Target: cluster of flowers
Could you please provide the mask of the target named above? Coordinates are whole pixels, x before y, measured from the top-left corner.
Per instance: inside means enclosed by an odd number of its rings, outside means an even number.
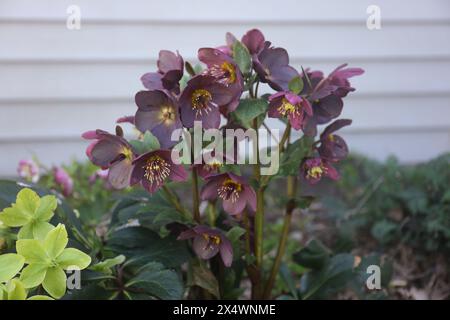
[[[285,119],[294,130],[302,130],[305,135],[317,136],[317,126],[329,123],[340,115],[343,107],[343,98],[354,89],[350,84],[349,78],[363,73],[363,69],[340,66],[326,77],[321,71],[302,70],[301,74],[289,64],[289,57],[286,50],[272,45],[259,30],[254,29],[247,32],[239,41],[229,32],[226,37],[226,45],[215,48],[202,48],[198,50],[198,59],[207,67],[197,75],[189,63],[185,65],[190,77],[185,86],[181,85],[184,74],[185,63],[179,53],[163,50],[159,52],[158,71],[144,74],[141,80],[147,90],[138,92],[135,97],[137,108],[135,115],[118,119],[118,123],[131,122],[142,134],[149,130],[159,141],[160,149],[141,154],[124,138],[122,129],[118,126],[115,134],[99,130],[85,132],[82,137],[93,141],[85,151],[92,162],[108,172],[108,180],[112,187],[119,189],[140,183],[148,192],[153,193],[162,187],[168,180],[185,181],[189,174],[184,166],[173,162],[171,158],[171,149],[177,142],[171,140],[171,133],[176,129],[194,127],[194,121],[201,121],[204,129],[220,128],[222,116],[232,122],[230,115],[238,107],[242,94],[257,82],[266,83],[277,92],[268,98],[269,106],[268,117]],[[244,177],[221,170],[221,159],[212,163],[191,166],[190,170],[196,171],[206,182],[201,191],[201,199],[213,201],[221,198],[224,211],[235,216],[246,210],[254,213],[256,205],[256,193]],[[349,153],[345,141],[334,133],[339,129],[350,124],[352,120],[336,120],[325,129],[314,146],[314,156],[303,160],[299,166],[300,174],[311,183],[316,183],[324,176],[334,179],[338,179],[338,173],[332,164],[343,159]],[[181,233],[180,239],[194,238],[194,249],[200,257],[207,259],[220,252],[225,265],[231,265],[232,252],[230,243],[219,230],[200,225]],[[242,44],[251,60],[252,68],[249,72],[240,69],[234,49],[237,43]],[[297,78],[305,84],[298,92],[290,91],[290,83]]]

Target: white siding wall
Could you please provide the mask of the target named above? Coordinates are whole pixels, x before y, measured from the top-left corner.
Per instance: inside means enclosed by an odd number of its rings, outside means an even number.
[[[46,164],[59,163],[75,156],[83,159],[86,143],[80,139],[80,132],[95,128],[113,130],[116,117],[133,113],[135,109],[133,102],[134,93],[141,88],[139,79],[142,74],[155,68],[155,60],[159,49],[179,50],[186,59],[193,61],[198,47],[222,45],[226,30],[239,36],[252,27],[259,27],[273,43],[288,49],[294,66],[320,68],[327,72],[344,62],[363,67],[367,73],[353,81],[358,90],[346,100],[344,116],[354,119],[353,126],[344,131],[351,149],[381,159],[393,153],[406,162],[421,161],[450,150],[450,0],[415,1],[397,0],[302,1],[290,0],[227,1],[195,0],[150,1],[146,0],[113,1],[109,0],[0,0],[0,175],[14,175],[18,160],[35,154]],[[380,5],[382,18],[382,30],[370,31],[366,28],[366,7],[371,4]],[[66,8],[72,4],[80,5],[82,17],[81,31],[71,31],[66,28]]]

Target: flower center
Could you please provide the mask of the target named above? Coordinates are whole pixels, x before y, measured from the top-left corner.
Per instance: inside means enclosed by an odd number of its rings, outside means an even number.
[[[122,152],[123,156],[128,160],[132,160],[133,158],[133,153],[131,149],[127,147],[123,147]]]
[[[214,77],[218,80],[218,82],[228,86],[228,85],[236,82],[236,71],[235,67],[232,63],[224,61],[221,65],[214,65],[207,69],[204,73],[210,75]]]
[[[204,89],[196,89],[192,94],[191,98],[192,108],[196,111],[197,115],[202,113],[204,110],[206,114],[207,113],[211,110],[210,103],[211,105],[212,96],[210,92]]]
[[[239,195],[242,190],[242,185],[239,183],[234,181],[234,180],[227,178],[222,184],[219,188],[218,190],[218,194],[220,198],[224,200],[229,200],[230,198],[233,203],[236,202],[239,197]]]
[[[151,183],[155,183],[160,184],[169,176],[170,172],[170,164],[165,160],[157,155],[155,155],[148,158],[143,168],[145,169],[144,177]]]
[[[208,171],[209,172],[217,170],[224,165],[219,160],[215,159],[204,165],[204,169]]]
[[[202,235],[204,239],[208,242],[207,247],[211,247],[211,245],[215,245],[216,246],[220,244],[221,242],[221,240],[219,236],[203,233]]]
[[[296,113],[298,114],[300,111],[301,107],[298,105],[294,105],[291,103],[285,98],[283,98],[282,101],[281,105],[278,108],[278,110],[282,116],[284,116]]]
[[[161,109],[160,119],[167,125],[168,125],[174,122],[175,120],[175,110],[172,106],[168,105],[164,105]]]
[[[334,135],[330,134],[328,136],[329,141],[334,142],[335,140],[335,139]]]

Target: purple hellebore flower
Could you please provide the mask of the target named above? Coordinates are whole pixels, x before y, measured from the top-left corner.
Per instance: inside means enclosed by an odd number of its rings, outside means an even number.
[[[141,78],[144,87],[150,90],[156,90],[154,89],[163,90],[161,89],[172,90],[178,92],[179,88],[179,82],[183,75],[184,69],[184,63],[183,59],[178,52],[176,53],[166,50],[161,50],[159,53],[159,58],[157,62],[158,72],[152,72],[144,74]]]
[[[20,160],[18,166],[17,171],[19,176],[24,179],[31,182],[36,183],[39,179],[39,166],[32,160]]]
[[[313,113],[312,117],[306,117],[303,129],[306,135],[311,136],[315,136],[317,133],[317,125],[325,124],[338,117],[341,113],[343,109],[343,102],[342,98],[333,94],[330,94],[322,98],[313,101],[312,106]]]
[[[134,125],[135,123],[135,116],[125,116],[118,118],[116,121],[117,124],[124,123],[129,123]]]
[[[326,176],[333,180],[336,180],[340,178],[338,171],[326,160],[319,157],[309,158],[303,161],[300,167],[300,171],[306,180],[311,184],[315,184],[320,181],[323,176]]]
[[[350,125],[352,122],[352,120],[346,119],[340,119],[333,122],[333,123],[326,127],[322,134],[320,136],[320,146],[317,150],[322,158],[332,162],[336,162],[342,160],[347,156],[348,152],[348,148],[346,143],[343,138],[338,135],[332,134],[336,131],[342,128],[342,127]]]
[[[257,54],[262,50],[263,50],[265,43],[265,38],[261,31],[257,29],[252,29],[248,31],[247,31],[245,35],[242,37],[241,41],[248,49],[251,55],[256,54]]]
[[[289,91],[282,91],[269,96],[269,108],[268,113],[269,117],[276,118],[287,117],[291,125],[295,130],[299,130],[303,127],[303,123],[307,115],[311,117],[313,114],[313,112],[309,101],[304,98]]]
[[[119,189],[129,186],[130,177],[132,169],[132,162],[135,156],[135,154],[131,146],[123,137],[111,134],[102,130],[87,131],[81,136],[86,139],[95,140],[87,147],[86,154],[92,163],[104,169],[109,169],[108,180],[114,188]]]
[[[182,127],[178,112],[178,107],[174,98],[169,94],[160,90],[154,90],[152,91],[139,91],[135,97],[135,101],[138,108],[134,118],[134,123],[137,129],[144,133],[147,130],[151,131],[158,139],[162,148],[164,149],[169,148],[177,142],[171,140],[171,135],[174,130]]]
[[[207,176],[206,183],[201,190],[201,200],[214,200],[220,197],[223,201],[223,210],[232,215],[238,215],[248,206],[252,211],[256,211],[256,195],[254,190],[245,180],[245,179],[230,172]]]
[[[221,231],[217,229],[213,229],[203,225],[199,225],[181,233],[178,237],[178,240],[184,240],[194,238],[193,243],[193,248],[196,254],[202,259],[207,260],[213,257],[220,252],[221,258],[226,267],[230,267],[233,260],[233,251],[231,243]]]
[[[344,97],[350,92],[355,90],[355,88],[351,87],[350,83],[348,80],[348,78],[364,74],[364,70],[360,68],[345,68],[348,64],[344,64],[339,66],[333,71],[332,71],[328,77],[329,84],[336,89],[332,92],[336,95],[340,97]]]
[[[289,83],[293,78],[299,76],[298,72],[293,67],[289,65],[289,57],[287,51],[282,48],[278,48],[270,47],[270,42],[266,42],[264,48],[257,54],[252,54],[253,66],[259,77],[261,82],[268,83],[270,87],[277,91],[287,91]]]
[[[218,128],[220,124],[220,112],[219,107],[229,104],[234,99],[233,92],[226,86],[218,82],[215,77],[204,75],[198,75],[189,80],[179,99],[181,119],[184,126],[188,128],[192,128],[194,124],[194,121],[202,121],[203,128],[207,129],[214,128]]]
[[[73,181],[71,177],[69,175],[63,168],[59,167],[55,167],[54,169],[53,167],[53,175],[55,183],[61,187],[63,195],[67,197],[71,195],[73,191]]]
[[[187,173],[183,166],[173,163],[170,150],[156,150],[144,154],[135,159],[133,162],[134,167],[131,176],[131,184],[133,185],[140,182],[141,184],[148,192],[153,193],[159,189],[163,185],[167,178],[173,181],[185,181],[187,178]]]
[[[244,82],[242,74],[239,68],[231,57],[217,49],[211,48],[201,48],[198,52],[198,57],[200,61],[206,64],[208,68],[202,74],[214,77],[216,81],[224,85],[230,89],[233,95],[233,101],[226,106],[229,107],[224,109],[225,113],[233,111],[237,108],[238,103],[233,103],[240,100],[239,99],[242,94],[244,86]]]
[[[213,149],[212,151],[207,151],[200,155],[201,159],[201,163],[197,163],[200,161],[193,162],[196,163],[192,166],[193,170],[197,170],[198,175],[204,179],[211,175],[217,174],[223,166],[227,163],[234,163],[233,158],[226,154],[220,153],[222,152],[216,154]]]

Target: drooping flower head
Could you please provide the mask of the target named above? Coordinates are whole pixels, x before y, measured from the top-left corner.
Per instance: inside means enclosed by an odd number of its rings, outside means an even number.
[[[333,133],[345,126],[351,125],[352,120],[346,119],[340,119],[333,122],[333,123],[326,127],[320,137],[320,146],[317,150],[322,158],[332,162],[336,162],[344,159],[348,154],[348,148],[346,143],[343,138]]]
[[[310,104],[308,100],[289,91],[282,91],[269,96],[269,108],[268,113],[269,117],[275,118],[279,118],[286,117],[289,121],[292,127],[296,130],[300,130],[302,127],[306,116],[312,116],[313,112]]]
[[[287,91],[289,83],[293,78],[299,76],[298,72],[293,67],[289,65],[289,57],[287,51],[282,48],[271,47],[270,42],[266,42],[264,48],[257,54],[252,54],[253,66],[261,81],[269,84],[271,88],[277,91]]]
[[[339,174],[335,168],[326,160],[319,157],[309,158],[304,160],[300,167],[300,172],[309,183],[314,184],[320,181],[322,177],[326,176],[333,180],[339,179]]]
[[[111,134],[102,130],[87,131],[81,136],[86,139],[95,140],[87,147],[86,154],[92,163],[104,169],[109,169],[108,180],[114,188],[119,189],[129,186],[130,178],[132,167],[132,161],[134,160],[135,154],[130,144],[121,136]]]
[[[347,64],[344,64],[339,66],[333,71],[329,74],[328,79],[330,85],[334,87],[333,93],[340,97],[345,97],[350,92],[356,90],[351,85],[348,79],[355,76],[362,75],[364,72],[364,70],[360,68],[346,68]]]
[[[134,123],[137,129],[144,133],[147,130],[151,131],[158,139],[162,148],[164,149],[169,148],[177,142],[171,140],[172,132],[182,126],[179,116],[177,103],[173,97],[165,92],[160,90],[153,90],[151,91],[141,91],[136,94],[135,101],[138,108],[134,118]]]
[[[24,179],[31,182],[36,183],[39,179],[39,166],[32,160],[20,160],[18,166],[17,171],[19,176]]]
[[[178,52],[176,53],[166,50],[161,50],[159,53],[159,58],[157,62],[158,72],[152,72],[144,74],[141,78],[144,87],[150,90],[160,90],[164,89],[169,90],[179,91],[179,82],[183,75],[184,69],[184,63],[183,59]]]
[[[218,82],[214,76],[198,75],[189,80],[179,99],[181,119],[184,126],[191,129],[194,125],[194,121],[202,121],[203,128],[207,129],[212,128],[218,128],[220,124],[220,112],[219,107],[229,104],[234,98],[233,93],[230,88],[223,84]]]
[[[194,162],[193,169],[197,170],[199,176],[205,179],[209,176],[219,173],[220,169],[227,163],[235,163],[234,158],[230,155],[226,153],[224,154],[221,152],[217,152],[214,150],[207,150],[200,155],[198,160]]]
[[[338,117],[342,113],[343,107],[343,99],[333,94],[330,94],[324,97],[315,100],[312,104],[313,116],[305,118],[304,129],[305,134],[309,136],[315,136],[317,133],[317,125],[325,124]]]
[[[200,225],[183,232],[179,235],[178,240],[184,240],[193,238],[193,248],[196,254],[202,259],[207,260],[213,257],[220,252],[221,258],[226,267],[230,267],[233,260],[233,251],[231,243],[221,231],[217,229],[213,229],[206,226]]]
[[[225,173],[208,176],[201,192],[201,200],[214,200],[218,198],[222,199],[223,209],[228,213],[232,215],[239,215],[246,207],[254,211],[256,210],[256,194],[252,187],[246,182],[244,178],[229,172]]]
[[[207,68],[202,74],[214,77],[216,81],[224,85],[229,88],[233,97],[233,102],[229,103],[223,111],[225,113],[230,112],[235,110],[238,104],[239,99],[243,91],[244,83],[242,74],[235,62],[231,57],[217,49],[211,48],[201,48],[198,52],[198,56],[199,60],[206,64]]]
[[[133,185],[140,182],[141,184],[148,192],[153,193],[163,186],[164,183],[169,179],[173,181],[185,181],[187,178],[187,173],[183,166],[173,163],[170,150],[156,150],[144,154],[135,159],[133,163],[134,167],[131,176],[131,184]]]
[[[265,43],[265,38],[261,31],[257,29],[252,29],[248,31],[247,31],[245,35],[242,37],[241,41],[248,49],[251,55],[256,54],[257,54],[262,50],[263,50]]]
[[[71,195],[73,191],[73,181],[69,174],[61,167],[54,167],[53,170],[53,177],[56,184],[61,188],[63,195],[67,197]]]

